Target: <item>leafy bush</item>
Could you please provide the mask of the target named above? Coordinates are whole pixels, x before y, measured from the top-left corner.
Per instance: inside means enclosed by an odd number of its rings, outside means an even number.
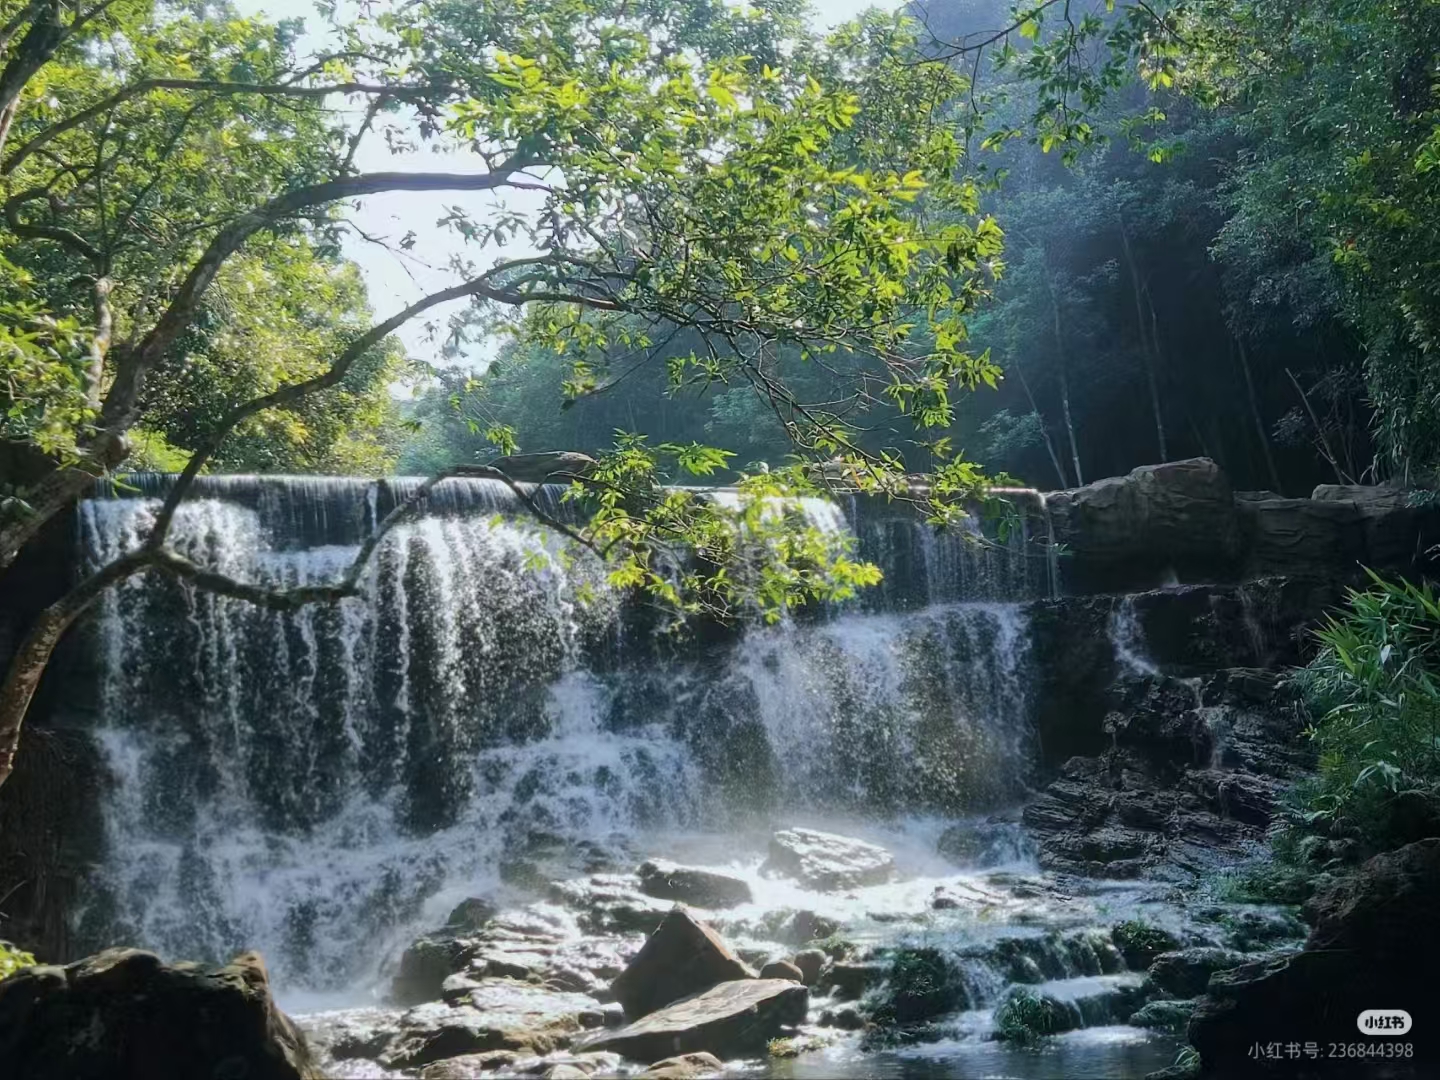
[[[19,949],[9,942],[0,940],[0,979],[5,978],[25,968],[33,966],[38,962],[32,954]]]
[[[1148,924],[1140,920],[1128,920],[1115,925],[1111,932],[1112,939],[1130,970],[1144,970],[1159,954],[1180,948],[1180,942],[1168,931]]]
[[[1330,836],[1355,838],[1363,850],[1378,851],[1418,838],[1440,817],[1440,605],[1431,586],[1388,581],[1371,572],[1372,587],[1366,591],[1350,590],[1346,613],[1330,617],[1317,634],[1324,648],[1296,677],[1314,721],[1307,733],[1320,749],[1317,777],[1298,788],[1301,823]]]
[[[1030,1043],[1038,1038],[1055,1034],[1066,1029],[1064,1015],[1058,1003],[1050,998],[1044,997],[1027,987],[1018,987],[1011,990],[995,1011],[996,1037],[1004,1041]]]
[[[906,1037],[908,1033],[945,1014],[969,1007],[969,996],[959,966],[940,949],[924,946],[902,948],[895,953],[886,980],[866,1003],[865,1010],[876,1029],[868,1037],[868,1041],[882,1043]]]

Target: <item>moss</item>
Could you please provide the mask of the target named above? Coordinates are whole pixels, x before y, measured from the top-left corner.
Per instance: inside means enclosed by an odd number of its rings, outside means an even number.
[[[1111,932],[1112,939],[1130,970],[1144,970],[1159,954],[1180,948],[1181,944],[1175,936],[1160,928],[1152,926],[1140,920],[1128,920],[1115,925]]]
[[[9,942],[0,940],[0,979],[7,977],[25,968],[33,966],[37,963],[34,956],[30,953],[19,949]]]
[[[1064,1015],[1057,1003],[1027,987],[1016,987],[1011,990],[995,1011],[996,1038],[1005,1041],[1026,1044],[1064,1030]]]

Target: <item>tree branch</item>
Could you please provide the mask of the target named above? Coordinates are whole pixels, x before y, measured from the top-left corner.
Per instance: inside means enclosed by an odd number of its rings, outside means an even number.
[[[288,84],[262,84],[193,79],[155,78],[140,81],[53,125],[35,136],[15,151],[0,167],[0,174],[9,175],[34,152],[57,137],[130,100],[160,89],[203,91],[218,95],[252,94],[262,96],[314,98],[337,94],[364,94],[395,98],[413,97],[428,91],[427,87],[406,87],[355,82],[308,86]]]

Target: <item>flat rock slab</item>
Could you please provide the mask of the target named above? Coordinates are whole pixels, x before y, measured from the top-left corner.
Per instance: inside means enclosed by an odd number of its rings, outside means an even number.
[[[792,981],[748,979],[723,983],[665,1007],[618,1031],[606,1033],[583,1044],[584,1051],[609,1050],[635,1060],[653,1062],[668,1056],[707,1052],[723,1059],[745,1056],[763,1051],[770,1040],[780,1035],[786,1028],[803,1023],[808,1009],[808,990]]]
[[[401,1019],[400,1030],[379,1060],[389,1068],[415,1068],[457,1056],[502,1050],[544,1055],[568,1044],[578,1032],[603,1023],[602,1005],[583,994],[558,992],[510,979],[487,979],[478,981],[457,1004],[428,1003],[409,1010]]]
[[[627,1018],[636,1020],[672,1003],[721,983],[754,978],[754,972],[732,953],[723,940],[709,927],[693,918],[685,909],[677,907],[670,911],[626,969],[612,983],[610,989],[614,997],[622,1006]]]
[[[790,877],[807,886],[822,891],[836,891],[889,882],[896,871],[893,856],[884,848],[859,840],[809,829],[796,828],[775,833],[771,838],[768,857],[761,870],[766,874]]]
[[[685,903],[697,907],[712,909],[728,908],[752,902],[753,896],[749,884],[743,880],[714,871],[677,864],[667,860],[653,859],[642,864],[638,870],[641,891],[651,897]]]

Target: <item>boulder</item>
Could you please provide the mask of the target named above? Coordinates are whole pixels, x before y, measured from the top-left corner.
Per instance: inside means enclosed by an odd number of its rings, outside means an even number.
[[[497,907],[487,900],[472,897],[461,901],[451,912],[446,923],[446,929],[459,933],[479,931],[499,913]]]
[[[597,874],[586,879],[552,882],[547,889],[548,899],[577,911],[580,928],[592,933],[653,932],[665,917],[671,905],[640,892],[640,880],[631,875],[613,874]]]
[[[591,456],[582,453],[566,451],[549,451],[507,456],[490,462],[489,466],[503,472],[509,479],[523,483],[548,483],[569,484],[574,478],[588,475],[597,463]]]
[[[809,887],[823,891],[835,891],[888,882],[895,871],[893,856],[883,848],[863,841],[809,829],[797,828],[775,833],[771,838],[768,856],[761,873],[790,877]]]
[[[379,1060],[389,1069],[413,1069],[449,1058],[492,1051],[510,1051],[542,1055],[567,1046],[578,1033],[604,1023],[599,1003],[584,995],[554,991],[512,979],[492,979],[481,980],[459,1004],[427,1003],[411,1009],[400,1020],[400,1030]]]
[[[759,979],[783,979],[802,983],[806,982],[804,975],[800,968],[795,964],[785,960],[777,960],[766,964],[759,972]]]
[[[1047,498],[1056,543],[1064,544],[1069,557],[1060,561],[1064,590],[1070,593],[1137,592],[1161,585],[1167,577],[1177,576],[1183,581],[1217,580],[1231,571],[1239,553],[1240,535],[1236,504],[1226,477],[1212,460],[1199,458],[1137,468],[1124,477],[1109,478],[1074,490],[1051,493]]]
[[[249,952],[216,969],[190,963],[164,964],[154,953],[117,947],[63,967],[38,966],[0,980],[0,1071],[16,1080],[147,1080],[157,1077],[243,1077],[249,1080],[317,1080],[321,1076],[302,1033],[274,1004],[260,955]]]
[[[868,990],[884,981],[888,973],[888,966],[882,962],[872,961],[840,962],[833,963],[822,975],[817,985],[820,990],[831,993],[840,1000],[857,1000]]]
[[[822,951],[818,949],[806,949],[797,953],[791,958],[791,962],[802,974],[802,981],[808,986],[815,985],[830,958]]]
[[[725,1060],[759,1053],[786,1029],[804,1022],[808,1007],[808,991],[804,986],[790,981],[745,979],[721,983],[675,1002],[619,1030],[601,1035],[584,1044],[585,1050],[610,1050],[639,1061],[656,1061],[666,1056],[704,1051]]]
[[[717,984],[755,978],[754,972],[738,959],[712,929],[696,920],[683,908],[677,907],[669,912],[625,970],[611,983],[610,991],[623,1008],[628,1019],[637,1020],[673,1002],[709,989]]]
[[[508,1068],[523,1057],[519,1051],[499,1050],[450,1058],[425,1066],[419,1073],[421,1080],[471,1080],[483,1073]]]
[[[1032,856],[1028,837],[1016,824],[1008,822],[987,822],[958,824],[947,827],[938,838],[936,847],[939,854],[957,866],[968,868],[989,869],[1023,861]]]
[[[453,973],[463,968],[470,957],[471,949],[466,943],[450,935],[442,934],[422,937],[409,946],[401,956],[399,969],[392,982],[391,997],[395,1003],[403,1006],[438,1000],[442,997],[445,980]]]
[[[704,1052],[699,1052],[675,1056],[653,1063],[639,1075],[654,1080],[689,1080],[723,1070],[723,1062],[712,1054]]]
[[[1440,838],[1430,838],[1371,858],[1351,876],[1317,892],[1305,906],[1313,928],[1302,951],[1262,959],[1214,974],[1190,1022],[1188,1033],[1207,1075],[1284,1074],[1280,1065],[1249,1057],[1251,1046],[1276,1040],[1314,1042],[1352,1041],[1358,1015],[1366,1009],[1403,1009],[1411,1013],[1417,1032],[1404,1040],[1413,1044],[1414,1057],[1405,1061],[1416,1076],[1433,1075],[1440,1066],[1440,1044],[1422,1034],[1434,1000],[1433,973],[1440,964],[1440,931],[1433,914],[1440,906]]]
[[[1204,992],[1212,974],[1238,966],[1248,960],[1244,954],[1225,949],[1209,947],[1195,947],[1161,954],[1149,965],[1148,972],[1151,983],[1160,990],[1177,998],[1192,998]]]
[[[1127,1022],[1130,1026],[1157,1029],[1175,1032],[1184,1032],[1197,1003],[1193,1000],[1161,1000],[1148,1003],[1130,1016]]]
[[[651,897],[684,903],[695,907],[715,909],[726,908],[752,902],[753,898],[750,886],[744,880],[709,870],[684,866],[664,860],[655,859],[643,863],[638,870],[641,892]]]

